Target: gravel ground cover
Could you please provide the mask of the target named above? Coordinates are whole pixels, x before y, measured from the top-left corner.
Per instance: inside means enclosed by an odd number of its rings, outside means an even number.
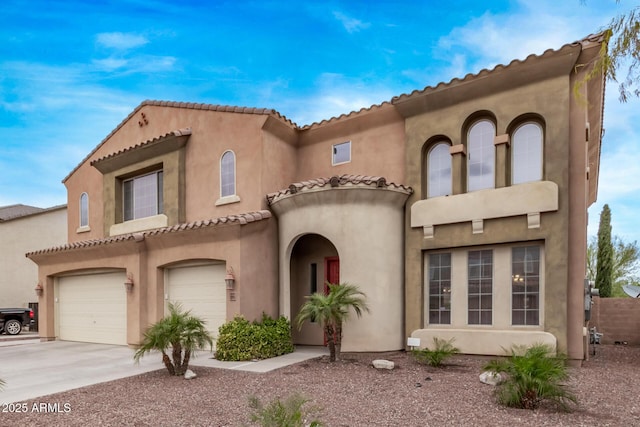
[[[19,403],[26,411],[18,413],[14,411],[0,413],[0,426],[238,426],[249,425],[248,397],[256,396],[266,403],[275,397],[285,398],[299,392],[320,409],[319,418],[328,426],[623,426],[640,425],[640,346],[598,346],[597,354],[579,368],[570,368],[571,376],[569,383],[581,403],[575,412],[563,413],[546,406],[534,411],[505,408],[495,403],[491,386],[480,383],[478,377],[487,358],[472,356],[454,356],[444,368],[433,368],[416,363],[409,354],[402,352],[343,354],[343,360],[332,364],[324,357],[263,374],[208,368],[193,367],[199,377],[192,380],[169,376],[164,369],[137,376],[56,394]],[[377,357],[395,361],[396,369],[389,371],[378,371],[370,364]]]

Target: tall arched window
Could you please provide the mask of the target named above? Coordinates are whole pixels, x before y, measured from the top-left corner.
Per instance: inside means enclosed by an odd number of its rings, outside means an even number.
[[[428,152],[427,169],[428,176],[427,185],[427,197],[432,197],[443,196],[452,194],[452,167],[451,156],[448,143],[444,142],[439,142],[432,147]]]
[[[80,199],[80,227],[86,227],[89,225],[88,208],[88,194],[85,192],[81,194]]]
[[[220,181],[221,197],[231,196],[236,194],[235,183],[235,154],[231,151],[227,151],[221,156],[220,167]]]
[[[469,128],[467,139],[468,191],[472,191],[495,187],[495,147],[494,149],[495,127],[492,121],[484,119],[476,122]]]
[[[538,123],[532,122],[528,122],[519,126],[512,135],[512,183],[516,184],[541,180],[543,169],[543,133],[542,128]]]

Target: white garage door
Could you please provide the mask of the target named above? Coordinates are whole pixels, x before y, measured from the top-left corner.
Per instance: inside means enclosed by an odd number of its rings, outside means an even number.
[[[218,337],[218,329],[226,320],[226,286],[224,280],[226,273],[224,264],[216,264],[173,268],[168,270],[167,287],[168,302],[179,302],[184,310],[191,310],[191,313],[205,320],[207,328],[214,337]]]
[[[96,274],[62,277],[58,279],[57,292],[58,331],[60,340],[126,345],[127,341],[126,336],[127,325],[126,318],[126,291],[124,286],[125,276],[124,272]]]

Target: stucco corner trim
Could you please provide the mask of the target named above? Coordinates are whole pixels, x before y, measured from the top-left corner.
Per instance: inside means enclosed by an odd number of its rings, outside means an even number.
[[[424,229],[438,225],[466,222],[472,222],[473,233],[483,233],[483,220],[527,215],[528,228],[540,228],[540,213],[545,212],[557,211],[559,205],[557,184],[550,181],[538,181],[494,189],[490,189],[455,195],[439,197],[417,201],[411,207],[411,228],[421,227]]]

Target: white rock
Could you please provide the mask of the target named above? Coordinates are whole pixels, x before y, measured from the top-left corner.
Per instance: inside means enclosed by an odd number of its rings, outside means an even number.
[[[196,378],[197,375],[192,370],[188,369],[187,369],[184,375],[184,378],[188,380],[191,379]]]
[[[486,371],[479,375],[480,382],[491,385],[495,386],[499,384],[504,381],[502,374],[493,372],[494,371]]]
[[[394,369],[395,364],[394,363],[394,362],[382,359],[377,359],[372,362],[373,366],[377,369],[386,369],[390,370]]]

